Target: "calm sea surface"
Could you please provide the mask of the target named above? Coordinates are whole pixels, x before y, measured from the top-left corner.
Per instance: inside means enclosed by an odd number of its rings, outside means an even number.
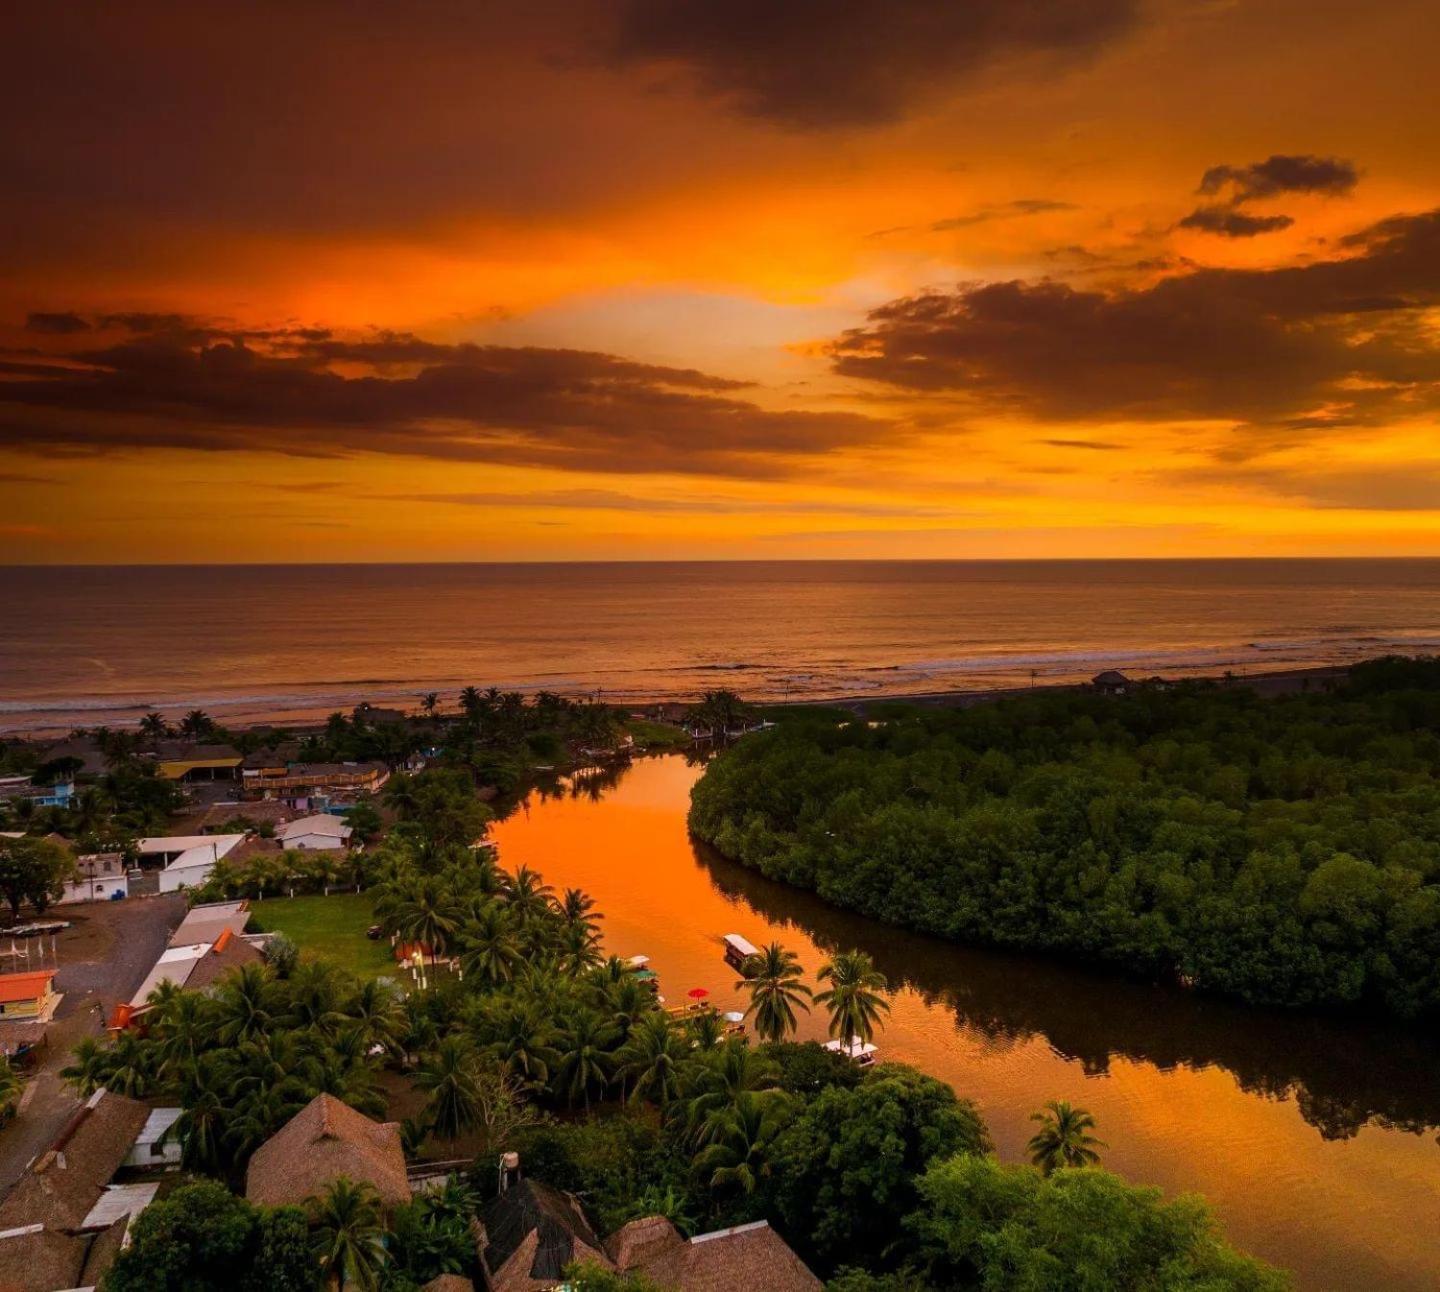
[[[641,760],[616,775],[565,783],[549,794],[537,792],[494,829],[503,865],[534,865],[556,886],[581,886],[596,896],[608,951],[649,955],[668,999],[680,1003],[691,988],[705,987],[721,1009],[743,1006],[733,972],[721,961],[721,935],[738,931],[759,945],[776,938],[797,952],[810,975],[838,947],[869,951],[898,993],[880,1042],[883,1057],[914,1063],[977,1101],[1003,1158],[1020,1161],[1032,1129],[1027,1116],[1048,1098],[1066,1098],[1092,1109],[1108,1147],[1103,1161],[1133,1182],[1207,1195],[1233,1243],[1294,1271],[1301,1289],[1433,1289],[1440,1286],[1440,1051],[1433,1036],[1253,1010],[1036,958],[979,951],[900,931],[830,908],[807,894],[765,880],[693,844],[684,827],[689,791],[701,769],[673,756]],[[801,1037],[823,1037],[823,1021],[804,1018]]]
[[[692,695],[723,684],[754,698],[795,699],[931,691],[1078,679],[1110,666],[1175,676],[1340,662],[1387,651],[1440,648],[1440,560],[1045,562],[825,562],[519,565],[0,568],[0,731],[130,724],[151,707],[173,714],[199,706],[226,723],[321,716],[365,698],[411,705],[427,690],[453,693],[467,684],[602,695],[619,700]]]

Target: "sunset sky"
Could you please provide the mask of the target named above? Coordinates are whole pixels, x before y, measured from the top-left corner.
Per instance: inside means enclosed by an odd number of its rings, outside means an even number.
[[[967,3],[668,0],[382,3],[79,4],[13,10],[0,64],[0,562],[529,560],[693,558],[1440,554],[1440,30],[1432,0],[971,0]]]

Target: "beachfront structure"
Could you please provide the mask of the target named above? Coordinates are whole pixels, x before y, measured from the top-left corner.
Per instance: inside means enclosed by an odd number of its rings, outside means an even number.
[[[372,1186],[387,1210],[410,1202],[411,1194],[398,1123],[376,1123],[329,1094],[319,1094],[255,1151],[247,1167],[245,1193],[250,1202],[269,1206],[302,1205],[310,1198],[323,1193],[328,1185],[341,1178]]]
[[[164,868],[159,877],[159,892],[170,892],[196,887],[204,883],[217,863],[244,841],[245,834],[146,837],[138,841],[137,850],[142,860],[164,863]]]
[[[0,1020],[17,1020],[28,1021],[43,1018],[52,1009],[57,997],[54,988],[55,968],[0,974]]]
[[[123,855],[119,853],[102,853],[77,857],[75,875],[65,883],[58,905],[120,899],[128,896],[128,874]]]
[[[336,816],[329,814],[315,814],[278,825],[274,833],[282,848],[312,850],[333,850],[347,847],[353,834],[353,829]]]

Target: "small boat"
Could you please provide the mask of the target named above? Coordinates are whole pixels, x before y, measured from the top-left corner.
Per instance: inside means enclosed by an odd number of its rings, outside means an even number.
[[[877,1061],[878,1047],[871,1043],[862,1041],[858,1038],[851,1038],[847,1040],[835,1039],[825,1043],[823,1048],[848,1058],[858,1066],[871,1066]]]
[[[742,971],[746,962],[751,958],[760,954],[759,949],[739,934],[729,933],[722,938],[725,947],[724,960],[738,971]]]

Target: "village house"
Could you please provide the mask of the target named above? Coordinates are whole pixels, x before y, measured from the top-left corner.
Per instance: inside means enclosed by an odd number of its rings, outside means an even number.
[[[44,1019],[52,1012],[59,999],[54,990],[55,968],[51,968],[0,974],[0,1021],[31,1021]]]
[[[668,1219],[655,1215],[630,1222],[602,1243],[591,1227],[577,1199],[542,1183],[521,1179],[484,1206],[479,1217],[482,1269],[489,1292],[549,1292],[563,1285],[563,1270],[573,1262],[589,1262],[608,1270],[637,1274],[660,1288],[682,1292],[716,1292],[740,1288],[764,1289],[768,1292],[819,1292],[823,1285],[770,1225],[762,1221],[684,1239]]]
[[[342,1178],[372,1186],[387,1210],[410,1202],[411,1194],[398,1123],[376,1123],[329,1094],[318,1095],[256,1150],[247,1167],[245,1193],[250,1202],[270,1206],[301,1205],[309,1198],[323,1193],[332,1181]]]
[[[123,853],[102,853],[76,857],[74,876],[65,883],[58,905],[118,899],[128,895],[128,873]]]
[[[216,864],[246,839],[245,834],[231,834],[146,837],[137,842],[136,849],[143,862],[160,863],[165,865],[159,877],[159,892],[171,892],[204,884]]]
[[[353,834],[353,829],[336,816],[329,814],[315,814],[284,823],[276,827],[274,834],[281,847],[287,849],[326,850],[347,848]]]
[[[51,1146],[37,1157],[0,1204],[0,1287],[7,1292],[52,1292],[97,1286],[125,1243],[129,1224],[155,1196],[158,1186],[154,1181],[118,1185],[110,1183],[127,1159],[150,1114],[142,1103],[100,1089],[95,1092],[67,1123]]]

